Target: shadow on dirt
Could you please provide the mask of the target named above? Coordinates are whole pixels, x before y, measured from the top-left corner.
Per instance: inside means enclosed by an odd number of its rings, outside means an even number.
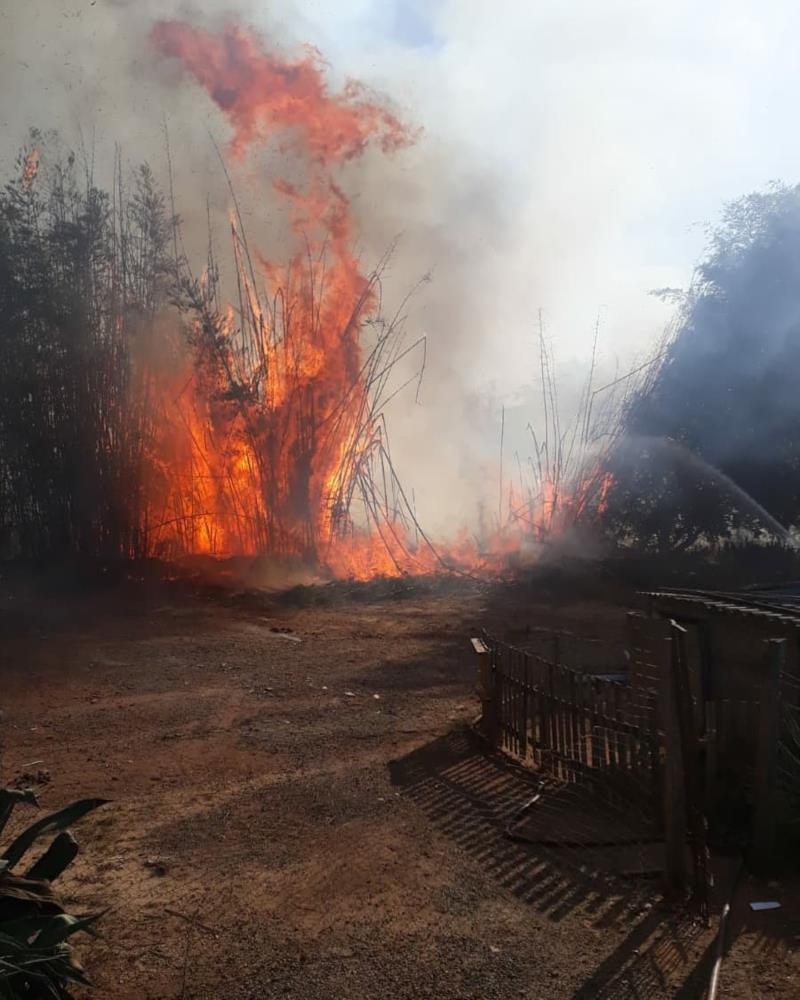
[[[698,944],[705,931],[692,914],[684,912],[671,914],[656,909],[640,922],[573,996],[571,1000],[647,1000],[669,996],[677,1000],[700,1000],[706,991],[714,950],[714,939],[697,958]]]
[[[381,660],[355,673],[351,680],[353,685],[359,685],[375,690],[398,693],[403,692],[425,695],[436,689],[445,689],[445,693],[457,696],[469,688],[474,676],[474,664],[465,640],[460,638],[430,652],[412,659],[397,658]]]
[[[520,899],[557,923],[578,910],[592,927],[625,935],[620,944],[575,994],[573,1000],[629,1000],[673,996],[686,999],[700,995],[699,988],[707,983],[705,960],[698,961],[700,939],[707,931],[688,913],[670,913],[662,908],[658,880],[623,877],[612,872],[598,872],[596,858],[584,849],[514,842],[506,834],[509,821],[539,788],[538,778],[489,749],[469,727],[460,727],[389,765],[391,781],[421,809],[438,831],[453,840],[482,870]],[[569,840],[570,816],[563,814],[565,839]]]
[[[580,849],[521,843],[507,838],[506,827],[520,808],[539,788],[538,777],[486,748],[478,736],[468,727],[460,727],[389,765],[392,782],[413,800],[439,830],[454,840],[475,861],[522,900],[558,921],[575,909],[586,907],[596,925],[607,926],[620,916],[626,923],[645,912],[656,896],[652,883],[600,875],[588,867]]]

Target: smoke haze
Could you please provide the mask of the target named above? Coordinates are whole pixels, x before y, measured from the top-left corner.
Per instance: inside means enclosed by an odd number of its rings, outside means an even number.
[[[202,89],[155,53],[146,38],[156,18],[177,17],[216,29],[235,16],[290,54],[305,42],[318,46],[329,63],[332,89],[354,76],[386,95],[402,120],[423,130],[415,146],[387,157],[375,149],[341,174],[355,210],[361,255],[368,269],[399,234],[401,238],[383,285],[389,310],[429,271],[433,279],[414,296],[409,307],[409,334],[428,336],[428,365],[419,407],[410,395],[392,404],[391,435],[397,463],[429,524],[441,531],[474,511],[480,477],[498,451],[500,403],[509,405],[508,448],[523,447],[521,430],[529,415],[512,409],[529,391],[536,375],[535,323],[541,307],[569,393],[585,371],[598,309],[602,314],[601,363],[609,371],[648,351],[668,317],[668,306],[647,294],[652,287],[686,286],[705,237],[697,222],[714,218],[721,203],[778,175],[793,181],[800,138],[784,124],[800,75],[791,45],[800,27],[800,16],[788,2],[713,2],[700,10],[684,0],[667,6],[623,0],[604,5],[452,0],[336,0],[225,4],[174,0],[35,0],[0,11],[0,116],[8,165],[30,126],[59,129],[69,144],[82,143],[102,185],[110,178],[115,142],[131,163],[147,158],[165,179],[163,120],[168,121],[177,199],[190,253],[205,247],[206,195],[222,246],[230,199],[208,132],[224,145],[231,136],[222,116]],[[274,151],[236,180],[250,237],[268,255],[281,253],[287,227],[255,167],[277,169]]]

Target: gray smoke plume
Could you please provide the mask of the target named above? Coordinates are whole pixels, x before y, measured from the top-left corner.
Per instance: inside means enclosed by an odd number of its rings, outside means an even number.
[[[231,20],[255,26],[267,44],[295,54],[303,43],[303,18],[297,11],[278,20],[256,3],[240,3],[220,14],[217,4],[118,0],[58,4],[36,0],[15,12],[6,12],[0,87],[16,99],[4,101],[1,120],[5,141],[1,156],[8,169],[31,127],[58,131],[65,143],[75,148],[100,185],[109,186],[117,147],[125,163],[150,162],[165,187],[167,178],[167,134],[178,211],[189,256],[198,264],[206,250],[208,212],[219,241],[219,259],[230,264],[226,236],[231,198],[214,142],[224,149],[231,132],[221,113],[201,87],[169,61],[159,57],[148,43],[148,33],[158,18],[175,17],[218,31]],[[411,288],[429,273],[433,279],[413,296],[408,307],[409,338],[429,337],[426,377],[418,404],[412,393],[398,397],[391,409],[391,435],[398,463],[426,518],[433,521],[440,510],[458,524],[475,513],[476,468],[483,459],[471,417],[484,319],[477,307],[483,295],[473,271],[485,232],[502,239],[504,224],[493,195],[498,184],[434,135],[425,136],[413,147],[389,157],[372,149],[358,162],[343,169],[340,180],[352,203],[364,268],[368,271],[396,240],[397,248],[383,278],[385,311],[392,312]],[[250,241],[267,257],[279,261],[287,256],[289,235],[269,185],[276,166],[261,159],[231,173]],[[416,126],[413,107],[393,108],[412,127]],[[333,90],[345,82],[333,65],[329,77]],[[422,357],[417,354],[398,375],[400,381]],[[277,170],[284,175],[292,166],[282,162]]]
[[[598,308],[605,305],[600,364],[610,374],[647,352],[668,316],[669,306],[646,294],[651,287],[684,286],[703,241],[691,223],[717,214],[719,202],[796,168],[800,139],[785,128],[786,108],[775,95],[796,91],[798,71],[791,42],[800,26],[800,14],[789,2],[697,5],[685,0],[661,7],[628,0],[611,4],[510,1],[499,6],[480,0],[300,0],[269,4],[248,0],[30,0],[0,9],[0,122],[5,140],[0,155],[8,164],[30,125],[57,129],[93,163],[99,183],[110,177],[116,142],[128,161],[149,160],[162,180],[165,176],[163,120],[168,122],[178,205],[190,250],[205,247],[206,196],[219,234],[223,234],[230,200],[208,132],[224,144],[228,133],[222,116],[204,92],[146,45],[153,19],[177,16],[215,29],[233,16],[254,25],[269,43],[291,53],[307,42],[318,46],[330,63],[329,82],[335,90],[351,75],[387,95],[403,119],[424,129],[417,145],[388,158],[374,151],[341,173],[358,220],[360,251],[368,268],[399,235],[401,239],[383,285],[389,309],[428,271],[433,276],[409,304],[409,334],[428,336],[428,365],[419,406],[412,397],[394,401],[391,426],[395,459],[425,518],[437,532],[460,522],[486,493],[495,495],[500,403],[511,413],[536,380],[535,316],[542,307],[569,392],[584,373]],[[268,254],[280,254],[285,232],[265,187],[236,178],[251,238]],[[523,429],[536,410],[512,418],[507,429],[510,452],[525,448]]]

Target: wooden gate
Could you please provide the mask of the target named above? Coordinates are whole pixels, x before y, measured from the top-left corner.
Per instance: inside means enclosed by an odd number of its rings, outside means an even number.
[[[590,675],[549,658],[522,650],[485,634],[480,645],[483,667],[484,730],[492,743],[559,786],[579,786],[599,809],[613,809],[615,817],[627,817],[641,839],[665,840],[665,868],[669,883],[690,887],[703,908],[707,900],[708,874],[700,748],[696,695],[689,674],[685,632],[674,623],[648,620],[638,626],[627,683]]]

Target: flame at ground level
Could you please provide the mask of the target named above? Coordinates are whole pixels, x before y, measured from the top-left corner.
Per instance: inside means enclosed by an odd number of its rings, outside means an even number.
[[[379,274],[365,275],[353,251],[355,225],[335,172],[374,142],[388,155],[413,139],[398,119],[357,84],[350,83],[341,95],[329,92],[319,57],[312,51],[293,61],[270,51],[242,27],[230,24],[219,36],[177,20],[155,25],[150,40],[161,57],[172,59],[207,92],[231,126],[230,156],[236,163],[255,146],[274,142],[305,160],[304,181],[270,178],[269,189],[288,209],[297,244],[280,266],[252,250],[236,212],[231,223],[231,241],[237,277],[237,300],[220,310],[218,272],[212,259],[199,282],[184,278],[182,290],[188,353],[179,379],[148,372],[158,416],[151,436],[144,527],[147,550],[154,555],[265,555],[278,560],[301,560],[336,577],[362,579],[453,570],[498,569],[529,540],[554,531],[588,502],[597,476],[588,476],[571,499],[549,482],[540,497],[511,498],[509,523],[479,541],[463,532],[456,542],[435,546],[424,535],[391,463],[381,407],[392,391],[389,380],[393,365],[405,355],[402,326],[382,323],[376,309]],[[369,319],[375,343],[366,351],[362,334]]]

